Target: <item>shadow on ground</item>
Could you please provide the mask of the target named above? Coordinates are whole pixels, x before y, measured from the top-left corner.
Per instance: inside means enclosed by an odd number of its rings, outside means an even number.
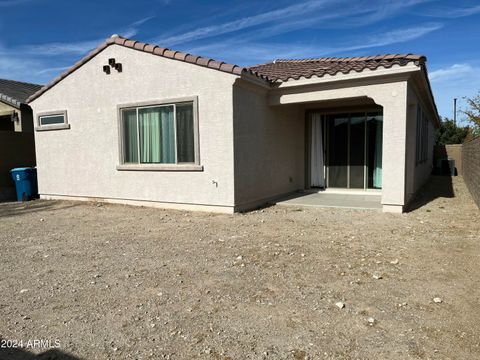
[[[7,348],[9,349],[0,348],[0,360],[80,360],[82,359],[61,351],[57,349],[51,349],[39,354],[34,354],[19,348]]]
[[[413,211],[420,208],[438,198],[451,198],[455,197],[452,181],[452,177],[448,176],[432,175],[426,184],[419,190],[409,206],[408,207],[407,211]]]
[[[62,210],[73,207],[78,206],[78,204],[73,202],[61,202],[50,200],[46,201],[42,200],[32,200],[34,201],[22,202],[6,202],[0,203],[0,218],[6,218],[28,213],[41,211],[44,210]]]

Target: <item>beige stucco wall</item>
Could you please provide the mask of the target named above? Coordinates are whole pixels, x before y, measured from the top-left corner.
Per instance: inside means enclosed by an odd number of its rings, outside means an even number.
[[[408,94],[407,98],[408,104],[407,108],[408,110],[407,115],[408,119],[407,124],[407,130],[408,134],[406,152],[407,159],[406,174],[406,204],[413,198],[415,194],[426,182],[430,177],[433,167],[433,149],[435,142],[435,133],[436,129],[432,120],[428,122],[428,160],[422,163],[416,164],[416,150],[417,128],[417,105],[421,106],[423,111],[427,112],[430,119],[433,119],[435,115],[428,112],[429,106],[427,106],[425,99],[418,95],[412,83],[408,83]]]
[[[401,211],[406,202],[405,190],[407,119],[407,77],[402,77],[385,79],[361,79],[340,83],[331,83],[278,89],[269,94],[269,105],[282,105],[341,99],[370,98],[383,107],[384,122],[383,133],[383,141],[382,204],[390,211]]]
[[[234,88],[234,118],[235,174],[235,201],[238,208],[243,209],[253,207],[266,200],[305,188],[304,174],[305,170],[305,159],[304,131],[305,123],[302,109],[298,105],[280,106],[267,106],[267,90],[260,87],[255,87],[239,80]]]
[[[36,114],[48,111],[67,110],[70,129],[35,132],[39,187],[39,194],[138,200],[221,206],[234,209],[232,86],[238,76],[174,60],[167,59],[113,44],[30,104]],[[137,102],[154,101],[193,96],[198,96],[199,120],[200,163],[205,167],[202,172],[144,171],[119,171],[115,168],[119,163],[119,141],[117,105]],[[123,65],[123,73],[117,73],[114,69],[110,75],[103,74],[102,66],[107,64],[109,58],[114,58]]]

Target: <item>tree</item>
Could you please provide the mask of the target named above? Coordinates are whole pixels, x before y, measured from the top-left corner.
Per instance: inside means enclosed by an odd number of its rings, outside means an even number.
[[[469,108],[466,110],[461,111],[466,115],[468,119],[472,124],[474,128],[473,131],[475,135],[479,135],[480,131],[480,92],[474,97],[470,98],[466,97],[465,99],[467,102]]]
[[[437,130],[436,137],[436,144],[459,144],[463,143],[469,134],[470,130],[468,126],[464,127],[457,126],[453,120],[444,117],[441,121],[440,126]]]

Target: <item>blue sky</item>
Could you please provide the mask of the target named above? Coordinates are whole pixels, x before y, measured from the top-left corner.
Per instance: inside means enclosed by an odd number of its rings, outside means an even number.
[[[439,111],[442,116],[452,116],[452,97],[459,97],[459,108],[466,106],[462,97],[475,95],[480,89],[480,2],[463,0],[453,1],[429,0],[306,0],[288,1],[284,0],[242,1],[136,0],[81,0],[0,0],[0,77],[39,83],[46,83],[70,66],[110,35],[115,34],[241,65],[251,65],[279,58],[303,58],[307,57],[372,55],[386,53],[419,53],[427,56],[429,71]]]

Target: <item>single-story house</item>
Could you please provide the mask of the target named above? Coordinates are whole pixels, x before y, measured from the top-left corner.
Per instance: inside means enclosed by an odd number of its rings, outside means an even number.
[[[257,207],[283,195],[307,189],[380,194],[383,211],[402,212],[415,192],[427,179],[431,171],[435,128],[440,122],[427,74],[425,57],[411,54],[345,58],[323,58],[296,60],[279,60],[250,67],[242,67],[120,37],[115,35],[28,99],[34,113],[39,191],[42,198],[108,201],[128,204],[227,212],[243,211]]]
[[[10,169],[17,167],[35,166],[35,150],[33,129],[34,131],[32,109],[26,103],[26,99],[42,88],[40,85],[4,79],[0,79],[0,200],[6,200],[15,198],[15,187],[10,175]]]

